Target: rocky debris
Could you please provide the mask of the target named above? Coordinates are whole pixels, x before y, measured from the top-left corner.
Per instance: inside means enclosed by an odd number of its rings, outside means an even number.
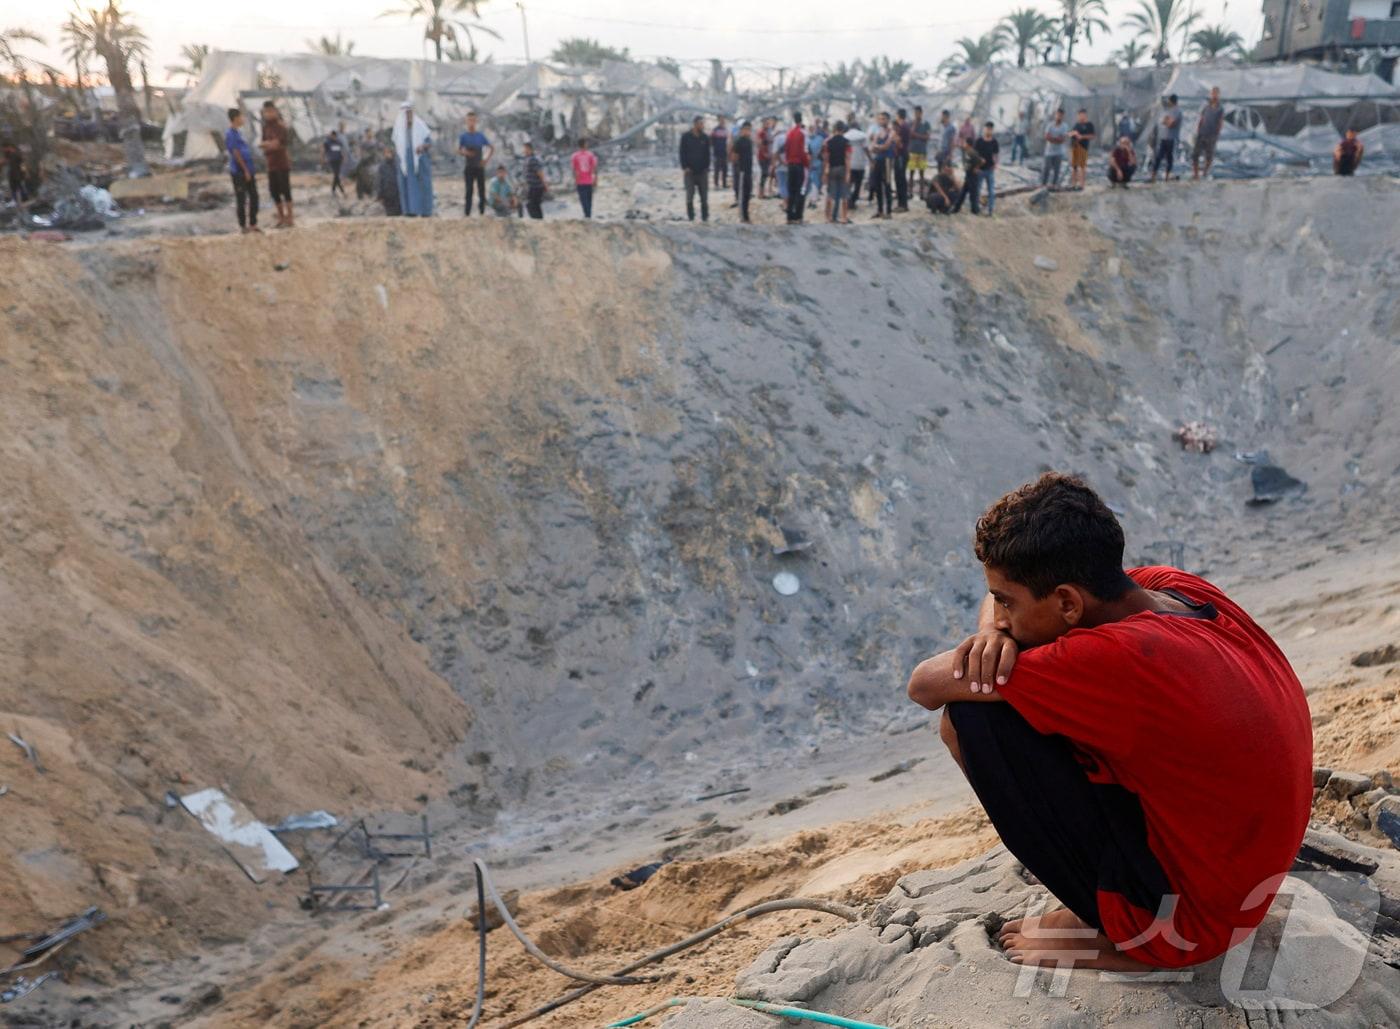
[[[1251,469],[1251,483],[1255,494],[1248,500],[1249,505],[1256,506],[1274,503],[1288,495],[1306,490],[1306,484],[1288,473],[1281,467],[1271,464],[1255,464]]]
[[[1033,259],[1033,263],[1035,267],[1041,270],[1049,272],[1056,271],[1059,267],[1059,263],[1053,258],[1043,255],[1036,255]]]
[[[1308,832],[1310,860],[1285,879],[1277,903],[1249,943],[1194,968],[1138,978],[1065,968],[1028,969],[1010,963],[994,940],[1000,926],[1049,899],[1043,887],[1030,883],[1021,864],[1002,847],[949,869],[922,871],[903,876],[866,921],[828,938],[783,938],[736,977],[738,997],[794,1005],[889,1026],[1053,1024],[1083,1026],[1231,1025],[1270,1008],[1288,1008],[1299,1026],[1375,1025],[1400,1009],[1400,971],[1393,918],[1384,913],[1400,894],[1400,856],[1355,844],[1336,835]],[[666,1025],[672,1029],[709,1029],[717,1024],[742,1029],[772,1024],[753,1016],[739,1016],[698,1002],[682,1008]],[[1355,867],[1373,867],[1370,879],[1355,873]]]
[[[1400,848],[1400,797],[1387,796],[1380,799],[1368,809],[1368,817],[1372,827],[1385,836],[1396,848]]]
[[[1346,799],[1361,793],[1372,786],[1370,775],[1350,772],[1338,771],[1332,773],[1324,788],[1328,796],[1338,799]]]
[[[1390,643],[1358,654],[1352,658],[1351,664],[1355,667],[1364,668],[1393,663],[1400,660],[1400,646],[1394,643]]]
[[[1314,817],[1329,822],[1334,826],[1362,835],[1373,830],[1391,844],[1400,849],[1400,798],[1391,773],[1385,769],[1364,773],[1315,768],[1314,773]]]
[[[1190,421],[1179,427],[1173,434],[1172,438],[1178,442],[1184,450],[1199,453],[1209,453],[1214,450],[1217,444],[1217,433],[1212,427],[1201,421]]]

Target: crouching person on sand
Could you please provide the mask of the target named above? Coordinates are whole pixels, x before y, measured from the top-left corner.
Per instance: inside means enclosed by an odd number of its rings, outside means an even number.
[[[1124,535],[1114,516],[1095,493],[1075,477],[1050,473],[1000,499],[977,521],[974,546],[988,585],[976,633],[957,647],[920,663],[907,686],[911,699],[931,710],[943,709],[940,733],[1008,849],[1064,906],[1045,915],[1007,922],[999,938],[1011,961],[1134,971],[1195,964],[1215,958],[1262,921],[1299,848],[1310,812],[1312,744],[1309,710],[1300,683],[1277,645],[1240,607],[1209,582],[1171,567],[1122,569]]]
[[[520,202],[514,186],[509,179],[506,167],[502,165],[497,165],[495,173],[487,192],[490,204],[494,214],[498,217],[509,218],[512,214],[520,213]]]

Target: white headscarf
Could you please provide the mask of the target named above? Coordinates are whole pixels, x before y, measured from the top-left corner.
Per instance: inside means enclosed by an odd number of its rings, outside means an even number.
[[[393,130],[393,140],[400,169],[405,175],[409,174],[409,153],[414,153],[414,164],[417,164],[416,149],[427,141],[430,135],[430,128],[418,117],[414,117],[412,123],[411,139],[407,112],[413,110],[413,104],[407,101],[402,103]]]

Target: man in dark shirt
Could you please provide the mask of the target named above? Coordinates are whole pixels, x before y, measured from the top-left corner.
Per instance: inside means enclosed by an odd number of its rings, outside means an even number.
[[[728,156],[734,167],[735,185],[739,198],[741,223],[750,223],[749,208],[752,195],[755,150],[751,122],[745,120],[741,125],[737,136],[733,137]]]
[[[721,114],[717,120],[717,124],[710,134],[712,154],[713,185],[718,188],[727,188],[729,184],[728,175],[728,154],[730,133],[726,126],[725,117]]]
[[[1364,155],[1364,144],[1360,141],[1355,128],[1348,128],[1343,139],[1334,150],[1334,173],[1339,176],[1353,176],[1360,164]]]
[[[1221,103],[1219,87],[1212,87],[1207,104],[1203,106],[1199,116],[1192,156],[1193,180],[1199,179],[1203,174],[1208,178],[1215,158],[1216,147],[1223,127],[1224,111]],[[1205,160],[1204,173],[1200,166],[1203,156]]]
[[[972,144],[982,159],[980,177],[987,187],[987,213],[989,217],[994,214],[995,194],[995,175],[999,162],[999,141],[995,138],[993,122],[987,121],[984,125],[982,135]],[[976,205],[973,205],[973,213],[977,211]]]
[[[263,125],[261,147],[264,153],[267,166],[269,192],[276,206],[277,215],[276,228],[294,228],[292,196],[290,180],[291,164],[289,145],[289,133],[273,101],[264,101],[262,109]]]
[[[945,163],[939,166],[937,173],[929,184],[926,196],[926,203],[931,213],[938,214],[948,214],[952,213],[956,198],[959,194],[959,188],[951,164]]]
[[[691,222],[695,219],[694,198],[698,191],[700,199],[702,221],[708,221],[708,174],[711,157],[711,145],[705,134],[703,118],[697,115],[693,121],[691,130],[681,136],[679,146],[679,162],[684,174],[687,216]]]
[[[932,133],[930,124],[925,120],[922,106],[916,105],[911,130],[907,167],[909,179],[909,194],[914,194],[914,177],[917,172],[918,179],[918,195],[922,197],[927,190],[926,175],[928,168],[928,150]]]
[[[985,160],[975,145],[976,141],[963,140],[964,182],[951,213],[959,213],[965,201],[970,200],[971,212],[974,216],[980,213],[981,173],[985,165]]]
[[[526,189],[526,210],[530,218],[538,220],[543,219],[542,203],[548,189],[543,163],[536,154],[532,142],[523,144],[524,164],[524,178]]]
[[[850,180],[850,143],[845,137],[846,126],[844,122],[836,121],[832,135],[824,141],[821,156],[827,187],[826,215],[830,222],[850,223],[847,209]]]
[[[382,205],[387,216],[401,216],[402,212],[398,184],[398,174],[396,153],[393,144],[386,144],[382,151],[382,160],[378,163],[375,195]]]
[[[1096,135],[1094,123],[1089,120],[1087,110],[1082,108],[1078,111],[1076,121],[1070,130],[1071,152],[1071,170],[1070,189],[1082,189],[1086,186],[1087,168],[1090,146]]]
[[[465,120],[465,131],[460,134],[458,151],[464,160],[465,198],[465,215],[470,217],[474,190],[478,198],[478,210],[481,215],[485,215],[486,203],[486,191],[485,170],[494,154],[494,148],[486,137],[478,128],[478,115],[473,111],[467,114]]]
[[[345,154],[345,144],[337,130],[331,130],[323,144],[323,158],[327,166],[331,170],[333,177],[331,187],[332,197],[338,192],[343,196],[347,195],[340,178]]]

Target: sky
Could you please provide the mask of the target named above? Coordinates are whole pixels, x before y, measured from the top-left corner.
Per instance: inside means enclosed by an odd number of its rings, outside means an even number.
[[[1059,8],[1055,0],[926,0],[905,4],[866,4],[845,0],[757,3],[753,0],[706,0],[701,4],[669,4],[641,0],[524,0],[530,57],[542,60],[562,37],[587,36],[646,58],[662,56],[682,60],[687,79],[702,77],[707,59],[752,62],[810,72],[838,62],[882,54],[932,71],[953,49],[957,37],[985,33],[1010,9],[1027,5],[1052,14]],[[378,15],[401,0],[122,0],[122,6],[146,32],[153,48],[152,80],[164,81],[164,66],[177,62],[181,44],[206,43],[218,49],[282,52],[305,51],[307,39],[339,33],[356,44],[356,54],[392,57],[425,56],[421,22]],[[48,37],[50,47],[30,47],[32,55],[63,67],[58,28],[67,11],[60,0],[0,0],[0,28],[26,27]],[[501,37],[480,36],[477,46],[498,61],[521,61],[527,52],[520,10],[515,0],[483,0],[481,22]],[[1263,21],[1260,0],[1191,0],[1209,24],[1224,22],[1253,44]],[[1129,37],[1116,27],[1139,0],[1107,0],[1111,34],[1075,51],[1076,60],[1100,61]],[[82,0],[92,7],[106,0]]]

